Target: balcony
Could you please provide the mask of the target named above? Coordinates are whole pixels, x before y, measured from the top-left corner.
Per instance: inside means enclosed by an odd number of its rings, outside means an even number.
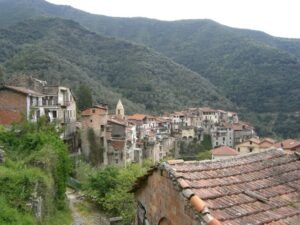
[[[61,107],[64,108],[68,106],[70,106],[71,102],[69,101],[64,101],[61,103]]]

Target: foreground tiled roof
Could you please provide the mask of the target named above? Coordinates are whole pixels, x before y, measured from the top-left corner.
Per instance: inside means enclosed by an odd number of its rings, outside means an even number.
[[[204,219],[207,214],[203,212],[209,210],[210,221],[214,221],[214,224],[233,225],[299,225],[300,217],[300,162],[298,153],[291,154],[287,154],[283,151],[275,149],[271,149],[260,153],[253,153],[228,159],[197,162],[172,161],[160,165],[160,169],[166,169],[174,178],[174,184],[178,184],[182,193],[187,197],[196,210],[200,212]],[[132,190],[135,191],[144,185],[147,178],[152,173],[148,171],[147,175],[138,180]],[[197,198],[198,202],[195,206],[193,198]],[[213,224],[208,221],[207,224]]]
[[[226,156],[224,155],[233,156],[238,155],[238,152],[234,149],[227,146],[222,146],[211,150],[212,154],[215,155],[219,155]]]

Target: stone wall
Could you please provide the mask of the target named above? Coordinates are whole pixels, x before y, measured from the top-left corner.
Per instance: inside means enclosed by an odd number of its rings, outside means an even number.
[[[0,106],[1,120],[0,120],[2,124],[9,124],[13,122],[18,122],[20,121],[22,117],[22,112],[26,117],[26,96],[16,92],[9,90],[5,89],[1,89],[3,90],[0,90]]]
[[[156,170],[148,179],[146,185],[136,192],[136,199],[142,206],[145,210],[145,216],[149,224],[153,225],[164,224],[163,221],[167,220],[170,225],[182,225],[186,224],[191,225],[200,225],[194,218],[194,213],[193,209],[186,200],[180,192],[176,190],[176,186],[173,185],[173,181],[168,177],[168,173],[165,171]],[[139,225],[136,219],[135,225]]]

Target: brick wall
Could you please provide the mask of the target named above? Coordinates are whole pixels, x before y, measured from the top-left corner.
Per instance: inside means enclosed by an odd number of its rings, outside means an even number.
[[[0,90],[0,107],[1,121],[0,119],[1,124],[9,124],[13,122],[18,122],[22,119],[22,115],[26,116],[26,96],[22,94],[9,90],[5,89],[1,89],[3,90]]]
[[[154,225],[164,224],[166,223],[164,218],[167,218],[169,225],[197,225],[200,223],[193,219],[194,212],[190,205],[180,192],[176,190],[173,184],[166,171],[163,171],[162,176],[160,170],[156,170],[148,179],[147,183],[141,189],[136,192],[136,200],[142,204],[146,211],[146,216],[149,222],[149,224]]]

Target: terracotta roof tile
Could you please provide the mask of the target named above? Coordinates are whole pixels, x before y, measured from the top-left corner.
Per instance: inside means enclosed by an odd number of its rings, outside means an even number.
[[[6,86],[8,85],[4,86],[4,88],[5,88],[16,91],[20,93],[22,93],[28,95],[39,96],[43,96],[43,94],[37,92],[24,87],[10,86]]]
[[[274,147],[280,148],[283,147],[283,149],[292,149],[300,146],[300,141],[292,139],[287,139],[285,140],[284,140],[275,144]]]
[[[135,115],[128,116],[128,120],[134,120],[141,121],[145,119],[146,117],[146,115],[142,114],[133,114]]]
[[[122,126],[126,126],[126,121],[117,119],[116,118],[112,119],[112,118],[107,121],[110,123],[112,123],[117,124]]]
[[[205,224],[214,224],[235,225],[247,224],[256,225],[299,225],[300,208],[299,210],[300,198],[300,163],[298,154],[286,154],[286,152],[276,149],[271,149],[263,152],[244,155],[224,160],[199,161],[189,162],[175,161],[171,164],[161,164],[160,167],[172,172],[172,176],[177,179],[178,185],[186,192],[190,192],[184,196],[194,195],[190,200],[194,199],[191,203],[197,211],[204,211],[203,207],[207,206],[210,212],[211,217],[205,220]],[[139,188],[141,184],[136,184],[135,188]]]
[[[233,156],[238,155],[238,152],[234,149],[227,146],[222,146],[211,150],[213,155],[220,155],[225,156],[223,155]]]

